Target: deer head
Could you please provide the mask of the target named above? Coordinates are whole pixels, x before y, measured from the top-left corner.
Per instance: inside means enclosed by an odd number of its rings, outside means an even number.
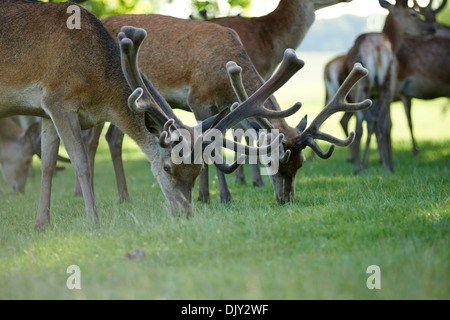
[[[413,9],[408,6],[408,0],[398,0],[394,5],[385,0],[379,0],[380,6],[390,11],[389,12],[384,29],[384,31],[391,30],[396,30],[402,34],[406,36],[416,37],[421,36],[429,36],[435,34],[435,28],[431,22],[421,19],[419,14]],[[393,28],[391,24],[395,24],[397,27]]]
[[[342,146],[348,146],[353,140],[355,136],[354,132],[350,133],[346,140],[342,140],[319,130],[324,121],[336,112],[352,112],[370,107],[372,103],[369,99],[362,102],[350,104],[345,101],[346,97],[356,83],[361,79],[366,76],[368,71],[359,64],[355,64],[353,69],[347,78],[342,84],[335,95],[329,102],[319,115],[318,115],[307,129],[307,117],[305,116],[295,128],[286,128],[290,132],[286,135],[286,141],[283,142],[279,154],[275,153],[266,156],[266,159],[262,161],[271,170],[276,167],[278,170],[270,172],[270,178],[274,187],[275,198],[280,203],[288,202],[295,199],[295,177],[298,169],[302,167],[305,161],[302,150],[309,146],[320,158],[327,159],[332,155],[335,145]],[[241,77],[241,70],[234,64],[228,64],[228,71],[233,88],[240,101],[244,100],[248,101],[246,92]],[[285,51],[285,57],[280,67],[273,77],[275,78],[280,77],[289,66],[296,59],[295,53],[291,48]],[[266,119],[257,118],[258,126],[252,124],[256,128],[273,129],[273,126]],[[324,151],[320,148],[315,139],[326,141],[332,143],[328,150]],[[268,135],[266,141],[260,138],[260,144],[264,145],[272,140],[273,136]],[[279,161],[279,166],[272,166],[274,161]]]
[[[155,142],[159,147],[157,154],[149,158],[152,164],[153,171],[166,197],[171,205],[173,213],[185,213],[189,216],[192,210],[192,192],[197,176],[201,173],[203,163],[202,154],[208,149],[219,152],[223,146],[232,150],[243,150],[243,154],[266,154],[278,149],[279,142],[283,139],[283,135],[279,135],[268,145],[258,148],[248,147],[223,138],[223,132],[249,117],[257,115],[272,118],[278,118],[293,115],[301,106],[297,105],[286,111],[277,111],[267,110],[262,106],[265,100],[280,87],[299,69],[295,60],[289,63],[290,67],[285,69],[283,74],[269,82],[258,90],[244,104],[238,106],[231,111],[227,110],[204,121],[195,127],[186,126],[176,117],[171,108],[146,77],[139,71],[138,62],[138,51],[146,36],[146,30],[126,26],[122,28],[118,36],[120,44],[122,67],[126,80],[133,91],[128,100],[129,108],[135,112],[144,114],[146,128],[156,137]],[[223,171],[231,172],[238,167],[239,160],[231,165],[217,163]],[[217,137],[217,133],[222,133],[221,137]],[[181,157],[184,161],[178,161]]]
[[[39,131],[39,126],[36,122],[25,132],[17,136],[11,137],[4,139],[0,136],[0,162],[4,178],[8,185],[12,193],[25,193],[25,186],[30,169],[34,153],[34,149],[32,137]],[[17,126],[9,119],[3,119],[2,121],[11,121],[11,125]],[[6,125],[2,125],[1,130],[8,130]]]

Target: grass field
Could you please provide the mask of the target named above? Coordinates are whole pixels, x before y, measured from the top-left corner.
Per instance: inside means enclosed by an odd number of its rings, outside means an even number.
[[[217,178],[210,175],[212,204],[195,203],[194,216],[191,220],[172,218],[166,202],[144,156],[134,143],[126,139],[124,150],[124,163],[132,201],[118,204],[112,166],[106,142],[102,140],[96,160],[95,189],[101,224],[92,227],[87,224],[83,200],[73,196],[74,172],[70,165],[54,179],[52,205],[52,228],[42,233],[33,229],[40,188],[40,162],[35,160],[36,177],[29,179],[26,196],[13,196],[6,190],[0,201],[0,299],[450,299],[450,212],[449,193],[450,145],[449,114],[442,111],[445,98],[428,102],[414,101],[413,108],[415,131],[421,153],[413,157],[405,118],[401,105],[393,104],[394,174],[383,174],[373,142],[368,173],[352,176],[352,165],[346,161],[348,148],[338,148],[330,160],[311,159],[298,173],[296,183],[297,201],[281,206],[275,203],[272,186],[266,176],[264,188],[238,185],[232,176],[227,177],[234,199],[232,204],[225,205],[218,202]],[[287,120],[293,125],[306,113],[312,117],[322,106],[322,84],[319,77],[310,83],[309,98],[303,99],[301,90],[286,86],[284,96],[278,99],[288,106],[291,98],[305,103],[298,115]],[[69,290],[65,284],[69,276],[66,272],[69,265],[78,265],[81,270],[81,290]],[[381,271],[381,289],[369,290],[366,285],[369,265],[378,265]],[[126,252],[142,248],[146,254],[145,259],[129,261],[123,258]],[[337,124],[338,117],[333,117],[323,127],[324,131],[343,136]]]

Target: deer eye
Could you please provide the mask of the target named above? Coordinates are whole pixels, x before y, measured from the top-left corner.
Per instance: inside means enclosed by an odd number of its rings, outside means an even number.
[[[171,172],[171,167],[169,165],[165,165],[164,164],[163,169],[165,172],[170,174]]]

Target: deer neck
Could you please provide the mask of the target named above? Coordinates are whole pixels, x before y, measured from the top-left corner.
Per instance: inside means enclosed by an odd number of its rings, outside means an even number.
[[[282,57],[283,53],[286,48],[292,48],[296,49],[300,44],[314,21],[315,17],[314,10],[314,6],[310,1],[290,0],[280,0],[278,7],[271,13],[260,18],[260,22],[264,27],[263,29],[266,34],[266,39],[271,39],[275,53]]]
[[[398,52],[400,48],[403,41],[403,33],[400,27],[390,13],[386,18],[385,24],[383,29],[383,33],[387,36],[392,46],[392,50],[396,53]]]

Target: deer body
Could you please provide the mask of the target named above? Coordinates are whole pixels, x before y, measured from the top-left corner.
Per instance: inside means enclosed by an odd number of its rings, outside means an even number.
[[[38,130],[38,124],[32,126],[26,131],[22,130],[20,126],[16,124],[13,120],[7,118],[5,119],[0,119],[0,163],[3,175],[12,193],[25,193],[25,189],[27,178],[31,168],[31,164],[34,153],[34,149],[32,137]],[[2,191],[0,186],[0,193]]]

